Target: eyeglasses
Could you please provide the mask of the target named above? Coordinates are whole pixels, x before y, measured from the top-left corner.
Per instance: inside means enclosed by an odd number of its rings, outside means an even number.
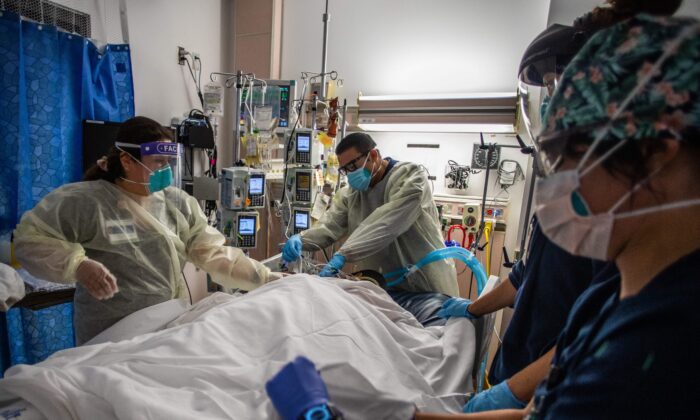
[[[345,165],[339,168],[339,173],[342,175],[347,175],[348,172],[352,172],[358,169],[357,162],[368,155],[370,151],[368,151],[360,155]],[[364,162],[363,164],[360,166],[364,166]]]

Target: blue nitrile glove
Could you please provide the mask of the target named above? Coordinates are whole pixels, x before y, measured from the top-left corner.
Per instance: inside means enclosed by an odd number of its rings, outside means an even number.
[[[457,297],[454,297],[447,300],[443,303],[442,308],[438,311],[437,316],[442,318],[459,317],[465,317],[471,319],[476,319],[477,317],[472,314],[468,311],[468,306],[473,302],[470,300]]]
[[[463,412],[470,413],[502,409],[520,409],[524,408],[526,404],[515,397],[508,385],[506,380],[492,387],[473,396],[463,408]]]
[[[299,234],[296,234],[288,239],[283,248],[282,257],[285,262],[293,262],[297,260],[300,256],[302,251],[302,243],[301,238]]]
[[[324,277],[333,277],[342,269],[345,264],[346,258],[342,255],[337,253],[333,255],[333,256],[327,265],[323,268],[319,274],[319,276]]]
[[[304,356],[298,356],[295,360],[287,364],[271,379],[266,384],[266,391],[276,410],[284,420],[297,420],[308,408],[329,403],[329,397],[326,385],[312,362]]]

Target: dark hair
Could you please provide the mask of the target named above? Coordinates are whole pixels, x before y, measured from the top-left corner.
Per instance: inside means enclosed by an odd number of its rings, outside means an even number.
[[[146,117],[138,116],[130,119],[121,124],[117,133],[116,141],[125,143],[140,144],[156,141],[160,141],[164,139],[173,140],[172,132],[155,121]],[[116,179],[125,176],[120,157],[122,151],[113,146],[110,150],[107,156],[107,171],[103,170],[99,165],[95,164],[85,172],[83,180],[88,181],[98,180],[102,179],[114,183]],[[127,151],[136,159],[140,159],[140,149],[136,148],[132,148]]]
[[[664,142],[658,138],[651,139],[629,140],[601,163],[603,168],[612,175],[626,179],[632,187],[648,177],[652,173],[649,164],[649,158],[656,153],[664,151],[666,146]],[[700,138],[700,129],[693,127],[689,127],[682,132],[681,153],[693,156],[700,160],[700,141],[696,140]],[[590,134],[580,133],[568,138],[563,152],[566,157],[576,160],[581,159],[583,155],[580,146],[590,146],[592,141]],[[596,149],[588,163],[590,163],[610,150],[618,142],[608,141],[602,141]]]
[[[683,0],[666,0],[662,2],[658,0],[607,0],[611,7],[597,7],[592,11],[576,19],[573,26],[569,26],[557,24],[552,25],[539,34],[526,49],[519,65],[518,74],[521,79],[531,85],[544,86],[543,79],[546,72],[554,70],[560,75],[584,45],[596,32],[607,28],[641,13],[645,13],[658,16],[671,16],[677,11]]]
[[[574,23],[574,29],[591,33],[601,30],[628,19],[638,14],[643,13],[659,16],[672,16],[680,7],[683,0],[609,0],[611,7],[597,7],[592,11],[576,19]]]
[[[376,147],[376,143],[368,134],[360,132],[355,132],[357,133],[352,133],[343,138],[336,147],[335,152],[336,154],[340,154],[354,147],[357,151],[361,153],[365,153],[371,150]]]

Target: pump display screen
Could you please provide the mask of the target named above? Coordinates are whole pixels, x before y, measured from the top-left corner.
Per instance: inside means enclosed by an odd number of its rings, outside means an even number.
[[[255,235],[255,229],[256,221],[255,217],[250,217],[240,216],[238,223],[238,230],[240,235]]]
[[[311,174],[305,173],[301,174],[297,174],[297,178],[296,183],[297,190],[305,191],[309,191],[310,190],[311,180]]]
[[[309,216],[308,212],[296,212],[295,215],[295,227],[299,229],[307,229],[308,227]]]
[[[311,139],[309,134],[298,134],[297,137],[297,150],[300,152],[309,152],[310,150],[310,143]]]
[[[252,195],[262,195],[264,191],[264,181],[263,177],[255,177],[255,176],[250,178],[249,183],[249,193]]]

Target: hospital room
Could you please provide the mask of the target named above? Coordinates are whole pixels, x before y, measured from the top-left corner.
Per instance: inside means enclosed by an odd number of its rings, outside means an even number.
[[[0,419],[253,419],[308,420],[355,419],[700,419],[700,310],[700,102],[700,0],[0,0]]]

